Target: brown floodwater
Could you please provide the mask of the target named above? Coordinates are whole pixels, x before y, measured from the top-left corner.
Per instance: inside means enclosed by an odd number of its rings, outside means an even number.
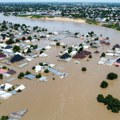
[[[119,90],[120,86],[120,78],[114,81],[108,81],[109,85],[108,88],[104,89],[104,90],[100,88],[100,83],[106,79],[106,75],[110,72],[114,72],[120,75],[120,67],[110,66],[102,66],[97,64],[100,54],[94,54],[95,49],[89,49],[92,53],[93,58],[88,61],[88,57],[80,61],[80,64],[75,64],[75,59],[68,62],[57,61],[56,57],[60,51],[64,50],[60,47],[52,47],[52,49],[47,51],[48,57],[46,58],[36,58],[30,63],[26,66],[22,68],[16,68],[15,65],[13,67],[19,72],[28,70],[34,73],[31,68],[36,65],[40,62],[47,62],[57,64],[56,68],[61,71],[69,73],[69,75],[62,79],[55,75],[54,76],[50,73],[46,75],[48,78],[48,83],[42,83],[35,80],[28,80],[24,79],[20,80],[16,79],[16,80],[10,83],[15,84],[24,84],[26,88],[23,92],[8,99],[4,101],[0,105],[0,114],[3,115],[9,114],[11,112],[20,110],[27,107],[28,111],[27,114],[21,120],[120,120],[120,113],[116,114],[108,111],[104,105],[97,102],[96,98],[99,93],[106,95],[111,94],[116,98],[120,99],[120,94]],[[31,20],[26,18],[6,17],[0,17],[1,20],[8,20],[11,22],[26,23],[31,26],[36,25],[47,27],[51,31],[56,31],[69,30],[74,32],[78,31],[83,34],[85,34],[90,31],[95,31],[98,35],[103,34],[103,36],[110,38],[112,45],[108,47],[102,46],[100,50],[102,51],[106,51],[106,49],[110,49],[113,44],[119,43],[120,34],[118,31],[102,27],[91,25],[84,23],[63,22],[55,21],[49,21]],[[69,45],[81,43],[80,39],[68,37],[62,40]],[[41,47],[49,44],[49,41],[42,40],[38,43]],[[83,73],[81,70],[82,67],[86,67],[87,71]],[[17,78],[17,74],[14,76],[12,76]],[[52,79],[55,77],[55,80]]]

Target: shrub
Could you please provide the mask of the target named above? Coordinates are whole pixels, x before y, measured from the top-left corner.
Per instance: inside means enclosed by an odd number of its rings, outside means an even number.
[[[62,46],[62,48],[66,48],[66,46]]]
[[[109,95],[104,98],[105,97],[101,94],[100,93],[97,97],[97,101],[103,103],[105,104],[103,105],[107,105],[107,109],[113,111],[111,112],[118,113],[120,110],[120,100],[116,99],[118,98],[113,98],[113,96],[111,95]]]
[[[103,52],[100,57],[101,59],[101,57],[105,57],[107,55]]]
[[[19,89],[18,91],[17,89],[17,92],[21,92],[23,91]]]
[[[39,74],[35,76],[37,77],[35,78],[40,78],[41,76],[41,74]]]
[[[9,87],[8,91],[12,91],[14,89],[10,88]]]
[[[101,94],[100,93],[97,97],[97,101],[100,102],[102,102],[103,104],[104,100],[104,96]]]
[[[19,79],[23,79],[21,78],[24,77],[24,73],[22,71],[18,76]]]
[[[25,75],[27,75],[31,74],[31,72],[27,71],[26,71]]]
[[[86,67],[82,67],[82,69],[81,69],[83,72],[87,70]]]
[[[4,69],[7,69],[7,67],[5,66],[1,67]]]
[[[0,119],[1,120],[8,120],[10,118],[7,116],[2,116]]]
[[[57,41],[56,46],[60,46],[60,42],[58,42]]]
[[[89,58],[92,58],[92,55],[89,55]]]
[[[105,81],[103,81],[100,86],[102,88],[104,88],[108,87],[108,83]]]
[[[33,66],[32,69],[35,70],[35,66]]]
[[[44,53],[42,52],[44,51],[40,51],[40,54]]]
[[[44,73],[49,73],[49,70],[47,69],[45,69]]]
[[[119,78],[117,77],[119,76],[115,73],[112,72],[107,75],[107,79],[112,80]]]
[[[42,62],[38,64],[41,66],[45,66],[44,65]]]
[[[0,79],[3,79],[3,74],[0,74]]]
[[[13,52],[20,52],[20,46],[15,45],[13,48]]]
[[[29,48],[28,47],[27,53],[31,53],[31,49]]]

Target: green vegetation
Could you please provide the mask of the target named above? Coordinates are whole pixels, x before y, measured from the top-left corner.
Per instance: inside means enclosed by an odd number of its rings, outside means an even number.
[[[120,110],[120,99],[119,101],[116,97],[115,99],[112,95],[109,95],[105,97],[101,94],[100,93],[97,97],[97,101],[103,103],[105,104],[103,105],[107,105],[107,109],[113,111],[111,112],[118,113]]]
[[[1,115],[0,120],[8,120],[10,118],[7,116],[2,116]]]
[[[35,66],[34,67],[33,65],[32,70],[35,70]]]
[[[37,76],[36,74],[36,78],[40,78],[41,76],[40,72]]]
[[[110,28],[115,29],[120,31],[120,26],[117,22],[116,24],[103,24],[102,26]]]
[[[86,71],[87,71],[86,67],[82,67],[81,71],[85,72]]]
[[[40,54],[44,53],[42,52],[44,51],[40,51]]]
[[[107,88],[108,87],[108,83],[106,81],[102,81],[101,85],[99,86],[102,88]]]
[[[5,66],[3,66],[2,69],[7,69],[7,67]]]
[[[32,39],[31,35],[30,37],[29,35],[27,39],[31,41]]]
[[[31,17],[31,15],[27,15],[23,14],[24,15],[21,14],[20,16],[20,14],[16,16],[21,17]]]
[[[90,60],[92,57],[92,55],[89,55]]]
[[[60,42],[58,42],[57,41],[56,46],[60,46]]]
[[[49,70],[47,69],[45,69],[44,73],[49,73]]]
[[[13,52],[15,53],[16,52],[20,52],[20,46],[15,45],[13,48]]]
[[[10,40],[6,41],[7,44],[11,44],[15,43],[13,39],[8,39]]]
[[[20,14],[16,16],[21,17],[27,17],[39,19],[40,18],[44,18],[44,16],[40,15],[32,15],[34,14],[28,15],[24,14]]]
[[[26,70],[25,75],[28,75],[32,73],[28,71],[27,71]]]
[[[32,52],[30,48],[28,48],[27,53],[31,53]]]
[[[0,79],[3,79],[3,74],[0,74]]]
[[[22,72],[18,75],[19,80],[20,79],[22,79],[23,78],[25,74]]]
[[[93,24],[98,25],[100,23],[95,20],[90,19],[86,19],[86,23],[91,24]]]
[[[101,59],[101,57],[105,57],[107,55],[103,52],[100,57]]]
[[[72,47],[68,47],[68,53],[71,53],[73,48]]]
[[[108,80],[113,80],[118,78],[118,75],[115,73],[112,72],[108,74],[107,77]]]
[[[44,16],[38,15],[31,15],[31,18],[35,18],[39,19],[40,18],[44,18]]]

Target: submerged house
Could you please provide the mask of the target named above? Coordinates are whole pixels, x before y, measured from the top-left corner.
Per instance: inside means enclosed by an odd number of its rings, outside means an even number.
[[[28,110],[27,109],[23,109],[23,110],[15,112],[9,114],[9,118],[12,120],[18,120],[22,118],[26,113]]]
[[[4,59],[6,56],[5,54],[1,53],[0,54],[0,60]]]
[[[59,57],[60,59],[59,60],[69,61],[71,58],[71,56],[67,53],[64,54]]]
[[[83,59],[89,55],[91,55],[91,52],[87,51],[83,50],[85,51],[81,51],[72,58],[79,59]]]
[[[30,79],[31,80],[35,78],[35,75],[32,74],[29,74],[24,76],[26,79]]]
[[[12,69],[10,69],[7,73],[11,75],[16,73],[16,71]]]
[[[113,63],[115,64],[113,65],[120,66],[120,58],[116,60],[117,61]]]
[[[25,59],[24,57],[18,54],[14,56],[13,56],[11,60],[10,61],[11,63],[18,62]]]

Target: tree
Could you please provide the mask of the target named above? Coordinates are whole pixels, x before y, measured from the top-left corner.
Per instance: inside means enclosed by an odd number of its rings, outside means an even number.
[[[36,78],[40,78],[41,76],[40,72],[37,76],[36,74]]]
[[[112,72],[108,74],[107,77],[108,80],[113,80],[118,78],[118,75],[115,73]]]
[[[31,49],[29,48],[28,47],[27,53],[31,53]]]
[[[47,69],[45,69],[44,73],[49,73],[49,70]]]
[[[0,74],[0,79],[3,79],[3,74]]]
[[[32,69],[35,70],[35,66],[33,66]]]
[[[57,41],[56,46],[60,46],[60,42],[58,42]]]
[[[107,55],[103,52],[100,57],[101,59],[101,57],[105,57]]]
[[[13,39],[9,39],[9,40],[5,42],[8,44],[13,44],[14,42],[14,40]]]
[[[102,102],[103,104],[104,100],[104,96],[101,94],[100,93],[97,97],[97,101],[100,102]]]
[[[27,71],[26,70],[25,75],[28,75],[32,73],[28,71]]]
[[[8,120],[9,117],[7,116],[2,116],[0,120]]]
[[[108,83],[106,81],[102,81],[101,85],[100,86],[101,88],[105,88],[108,87]]]
[[[20,78],[21,80],[23,76],[24,77],[25,74],[22,72],[18,75],[19,80]]]
[[[44,53],[42,52],[44,51],[40,51],[40,54]]]
[[[22,37],[23,42],[25,40],[27,39],[24,37]]]
[[[5,66],[1,67],[4,69],[7,69],[7,67]]]
[[[27,39],[31,41],[32,39],[31,35],[30,37],[29,35]]]
[[[68,53],[71,53],[72,51],[72,47],[69,47],[68,49]]]
[[[15,53],[16,52],[20,52],[20,46],[15,45],[13,48],[13,52]]]
[[[92,58],[92,55],[89,55],[89,58]]]
[[[83,72],[87,70],[86,67],[82,67],[82,69],[81,69]]]

